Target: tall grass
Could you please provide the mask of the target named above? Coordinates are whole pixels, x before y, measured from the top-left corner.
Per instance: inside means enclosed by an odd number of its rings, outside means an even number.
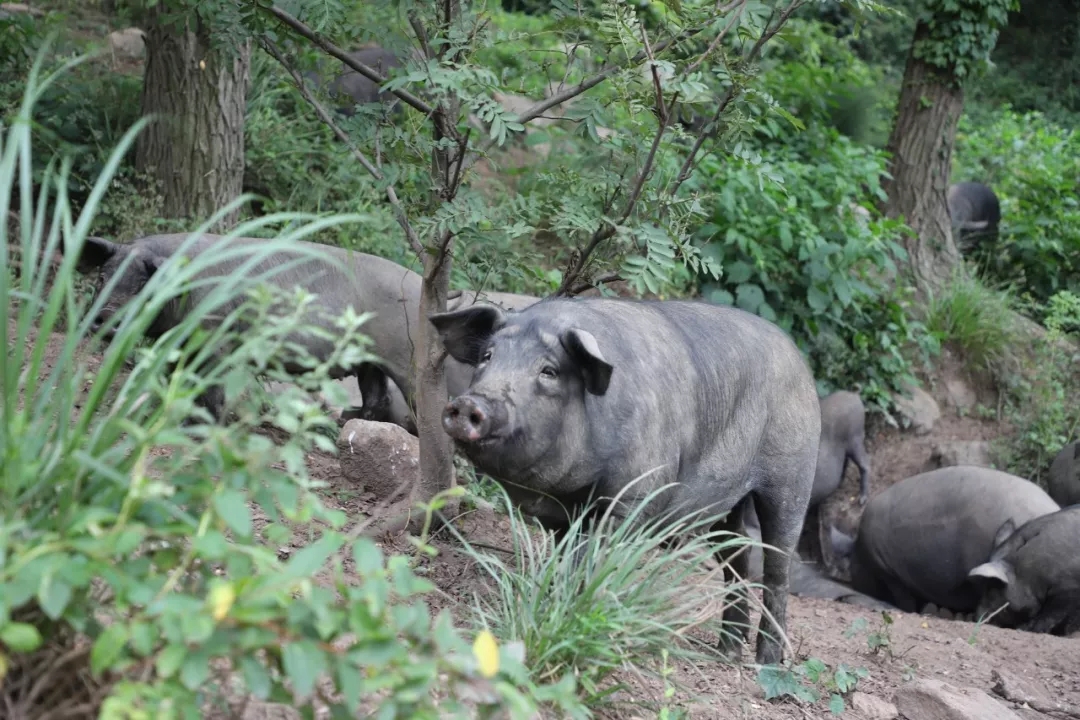
[[[948,284],[928,298],[925,327],[943,343],[953,343],[962,351],[968,363],[988,373],[997,381],[1004,379],[1004,375],[1016,367],[1016,345],[1022,336],[1015,323],[1014,314],[1015,301],[1010,290],[991,287],[974,274],[957,272]]]
[[[522,644],[527,664],[539,678],[558,677],[569,671],[580,679],[584,702],[592,707],[603,703],[622,686],[612,680],[619,670],[660,677],[662,658],[692,663],[719,656],[709,644],[734,630],[721,622],[722,610],[740,594],[748,594],[755,605],[749,581],[724,584],[722,565],[709,567],[713,554],[724,547],[748,553],[752,539],[711,529],[723,514],[680,517],[671,514],[649,519],[646,508],[665,488],[659,488],[642,499],[625,517],[616,517],[609,508],[596,518],[597,501],[588,504],[559,539],[539,531],[512,506],[505,490],[499,486],[499,503],[507,509],[511,528],[512,556],[508,561],[462,542],[489,582],[490,590],[475,597],[474,621],[502,638]]]

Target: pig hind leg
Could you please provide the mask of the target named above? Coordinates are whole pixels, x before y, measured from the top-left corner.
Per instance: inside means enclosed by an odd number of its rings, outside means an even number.
[[[759,624],[756,657],[757,664],[778,664],[782,659],[782,641],[786,628],[786,613],[790,582],[791,553],[795,550],[802,528],[808,497],[808,492],[801,503],[791,496],[775,497],[769,493],[756,493],[754,497],[761,528],[762,543],[771,547],[763,550],[763,613]]]
[[[741,595],[725,608],[722,619],[726,633],[720,637],[720,652],[733,661],[737,661],[741,653],[740,649],[749,636],[749,601],[746,595],[750,588],[743,588],[735,591]],[[733,543],[731,547],[721,547],[716,553],[719,561],[724,567],[725,583],[749,582],[750,566],[750,547]],[[744,517],[750,502],[749,494],[733,507],[724,520],[716,524],[711,530],[731,532],[747,537]],[[727,538],[719,538],[723,543]]]
[[[380,422],[390,422],[390,406],[391,402],[388,387],[389,378],[382,368],[370,363],[365,363],[355,371],[358,387],[362,396],[362,407],[358,408],[352,407],[343,412],[341,418],[342,422],[346,422],[351,419],[359,419]]]
[[[1052,595],[1048,597],[1037,614],[1027,621],[1019,625],[1018,629],[1029,632],[1051,634],[1065,636],[1080,631],[1080,598],[1074,593],[1064,595]]]

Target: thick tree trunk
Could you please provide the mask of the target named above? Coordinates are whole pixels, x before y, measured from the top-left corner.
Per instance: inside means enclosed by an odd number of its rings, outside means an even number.
[[[947,76],[909,53],[898,105],[897,117],[887,148],[892,155],[890,171],[893,177],[882,184],[886,194],[885,214],[890,217],[903,216],[918,236],[903,240],[919,290],[938,288],[951,277],[960,257],[952,237],[946,199],[951,171],[951,156],[958,122],[963,109],[963,90]],[[915,30],[915,43],[926,36],[928,27],[920,23]]]
[[[147,58],[142,95],[142,113],[158,115],[158,119],[145,129],[137,142],[136,166],[159,181],[164,203],[163,211],[167,217],[204,220],[242,193],[244,169],[244,125],[247,93],[250,82],[251,47],[249,41],[232,52],[211,50],[207,30],[195,16],[186,23],[164,25],[158,12],[151,11],[146,38]],[[238,212],[232,212],[213,229],[223,231],[235,224]]]

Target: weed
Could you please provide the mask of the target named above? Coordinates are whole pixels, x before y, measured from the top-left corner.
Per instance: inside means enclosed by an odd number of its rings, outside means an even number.
[[[931,293],[927,303],[925,324],[928,331],[936,336],[941,343],[952,343],[960,349],[969,363],[978,369],[987,372],[997,382],[1014,363],[1013,349],[1020,339],[1013,317],[1014,302],[1010,292],[989,287],[975,276],[958,272],[949,284],[936,294]]]
[[[892,640],[889,627],[893,624],[894,620],[888,612],[883,610],[881,614],[882,621],[879,627],[867,633],[867,645],[872,654],[876,655],[883,651],[891,657],[892,653]],[[865,618],[860,617],[852,622],[845,634],[845,638],[852,638],[868,629],[869,623]]]
[[[505,639],[523,642],[534,678],[557,677],[569,670],[579,679],[586,704],[598,705],[619,688],[611,678],[621,668],[659,676],[663,673],[657,658],[696,661],[716,654],[689,633],[704,631],[716,635],[730,632],[721,621],[722,608],[738,593],[748,591],[747,583],[723,584],[722,569],[705,570],[703,564],[721,547],[741,548],[753,541],[741,536],[709,530],[718,518],[696,517],[667,524],[642,517],[643,509],[661,489],[650,494],[625,519],[617,520],[609,510],[597,519],[595,503],[590,503],[559,539],[543,532],[534,533],[500,486],[501,504],[508,509],[513,549],[510,561],[476,551],[462,538],[466,549],[491,581],[490,591],[475,598],[475,621]],[[587,530],[586,520],[596,520]]]
[[[833,670],[822,660],[811,657],[804,662],[790,667],[765,666],[760,669],[757,681],[764,691],[766,700],[782,697],[790,697],[811,704],[819,702],[826,694],[829,698],[828,707],[833,714],[840,715],[845,709],[844,696],[852,692],[860,679],[869,678],[869,672],[865,668],[851,669],[842,663]]]

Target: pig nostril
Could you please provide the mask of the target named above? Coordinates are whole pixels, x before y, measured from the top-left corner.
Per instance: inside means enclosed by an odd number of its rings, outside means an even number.
[[[455,407],[451,407],[448,411],[449,416],[452,418],[456,418],[460,415],[460,411]]]
[[[469,420],[472,424],[476,425],[480,425],[483,421],[484,417],[482,413],[476,410],[469,414]]]

